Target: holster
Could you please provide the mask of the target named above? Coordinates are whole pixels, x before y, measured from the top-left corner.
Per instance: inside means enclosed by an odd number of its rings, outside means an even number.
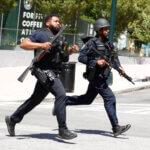
[[[95,67],[87,66],[86,67],[86,72],[83,73],[83,77],[87,79],[88,81],[92,81],[94,79],[96,72],[96,68]]]
[[[32,70],[31,74],[32,72],[32,76],[33,74],[38,80],[41,84],[46,85],[48,83],[53,83],[55,77],[54,73],[50,70],[41,70],[40,68],[36,67]]]
[[[107,79],[111,71],[111,68],[110,67],[106,67],[103,72],[103,77]]]

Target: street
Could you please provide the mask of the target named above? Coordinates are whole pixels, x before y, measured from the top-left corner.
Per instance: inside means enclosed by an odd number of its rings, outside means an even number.
[[[85,106],[67,106],[67,122],[69,129],[70,129],[78,134],[78,137],[72,140],[64,140],[57,138],[58,129],[57,124],[56,117],[52,116],[51,111],[52,113],[53,102],[47,100],[42,103],[36,107],[33,111],[26,115],[21,123],[16,125],[16,136],[11,138],[8,134],[6,126],[4,119],[6,115],[12,114],[23,102],[15,101],[1,101],[0,104],[0,149],[3,150],[94,150],[150,150],[150,89],[145,89],[143,90],[135,91],[116,95],[117,103],[117,111],[119,123],[120,125],[131,124],[131,129],[125,133],[115,138],[112,133],[111,126],[106,113],[104,109],[103,101],[100,97],[96,99],[93,104]]]

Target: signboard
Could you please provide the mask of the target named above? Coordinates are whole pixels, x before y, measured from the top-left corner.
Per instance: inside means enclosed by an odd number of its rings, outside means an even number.
[[[20,7],[19,23],[18,41],[19,43],[25,38],[31,34],[34,30],[42,28],[43,24],[43,15],[41,13],[37,13],[34,11],[36,11],[31,2],[31,0],[20,0],[20,5],[21,9]]]

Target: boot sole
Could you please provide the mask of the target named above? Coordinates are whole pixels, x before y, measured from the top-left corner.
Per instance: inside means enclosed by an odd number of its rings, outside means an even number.
[[[59,135],[56,136],[61,139],[69,140],[73,139],[77,137],[77,135],[73,137],[69,138],[71,137],[63,137]]]

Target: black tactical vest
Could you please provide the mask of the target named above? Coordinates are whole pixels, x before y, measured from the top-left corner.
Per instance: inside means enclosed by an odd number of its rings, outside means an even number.
[[[65,37],[63,35],[59,35],[61,36],[53,43],[52,47],[49,51],[49,53],[48,53],[40,60],[41,61],[35,64],[36,67],[40,67],[42,69],[52,69],[56,70],[57,69],[61,69],[61,65],[63,61],[64,62],[68,61],[69,55],[67,48],[67,45],[68,47],[66,40],[65,42]],[[53,33],[49,30],[45,28],[46,29],[41,29],[47,36],[48,37],[48,41],[51,41],[54,37]],[[36,49],[34,55],[36,56],[41,50],[42,49]]]

